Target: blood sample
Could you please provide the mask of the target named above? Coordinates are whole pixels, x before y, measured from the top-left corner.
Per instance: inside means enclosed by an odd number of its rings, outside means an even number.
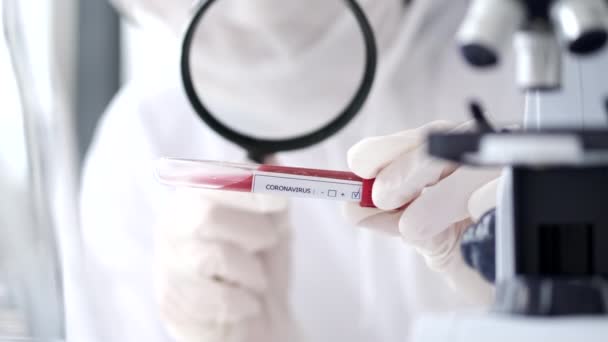
[[[365,180],[350,172],[269,165],[244,164],[212,161],[200,161],[164,158],[157,161],[156,174],[160,182],[172,186],[182,186],[218,190],[260,193],[268,193],[293,197],[316,198],[332,200],[357,202],[364,207],[374,207],[371,197],[371,191],[373,184],[373,180]]]

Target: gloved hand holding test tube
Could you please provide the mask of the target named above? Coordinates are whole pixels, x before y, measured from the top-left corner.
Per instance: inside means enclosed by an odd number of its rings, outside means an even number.
[[[156,173],[160,182],[172,186],[181,186],[217,190],[273,194],[294,197],[312,198],[342,201],[357,202],[363,207],[375,208],[371,197],[374,180],[361,178],[351,172],[268,165],[234,163],[214,161],[200,161],[164,158],[158,160],[156,166]]]

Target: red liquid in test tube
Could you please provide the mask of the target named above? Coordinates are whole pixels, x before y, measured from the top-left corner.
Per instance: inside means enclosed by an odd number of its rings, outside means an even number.
[[[163,184],[218,190],[261,193],[265,193],[288,196],[359,202],[362,207],[374,207],[371,197],[371,191],[373,184],[373,180],[364,180],[350,172],[265,165],[240,164],[209,161],[197,161],[170,159],[162,159],[158,161],[156,170],[158,178]]]

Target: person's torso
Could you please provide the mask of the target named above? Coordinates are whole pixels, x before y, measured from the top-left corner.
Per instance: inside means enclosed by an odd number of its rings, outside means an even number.
[[[203,125],[189,107],[176,77],[159,85],[133,83],[125,88],[104,119],[87,163],[82,200],[84,241],[92,292],[91,300],[92,334],[99,341],[168,341],[155,308],[154,291],[154,255],[152,234],[155,212],[161,210],[171,191],[156,184],[150,169],[153,159],[159,157],[242,161],[244,153]],[[292,303],[297,320],[310,341],[405,341],[412,321],[422,312],[457,309],[464,305],[441,278],[426,268],[422,259],[398,239],[350,226],[342,221],[339,204],[312,200],[296,200],[292,206],[294,229],[294,254]],[[459,59],[451,41],[460,14],[450,13],[439,26],[441,12],[432,10],[411,27],[411,21],[403,20],[394,46],[381,56],[378,76],[372,94],[360,115],[344,130],[324,143],[309,149],[278,155],[279,162],[287,165],[345,170],[347,148],[366,136],[394,133],[437,119],[466,120],[467,98],[478,95],[484,102],[493,117],[504,116],[520,109],[510,78],[504,72],[489,76],[473,76]]]

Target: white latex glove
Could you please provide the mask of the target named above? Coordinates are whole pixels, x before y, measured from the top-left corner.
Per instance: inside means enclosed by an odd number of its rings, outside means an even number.
[[[177,342],[279,342],[296,340],[287,305],[289,255],[289,228],[286,203],[283,199],[259,195],[187,189],[178,189],[156,230],[157,256],[157,292],[162,318],[168,330]]]
[[[368,179],[376,178],[372,194],[373,201],[379,209],[362,208],[355,204],[346,204],[345,215],[353,224],[401,236],[404,241],[414,247],[425,259],[430,268],[442,273],[452,285],[470,300],[480,304],[490,303],[493,296],[493,288],[464,263],[460,250],[460,237],[473,220],[495,205],[495,183],[491,182],[499,176],[498,170],[493,170],[462,167],[427,156],[426,135],[432,130],[453,130],[464,131],[472,128],[472,121],[458,126],[447,122],[436,121],[414,130],[409,130],[393,135],[366,139],[352,147],[348,153],[349,166],[358,176]]]

